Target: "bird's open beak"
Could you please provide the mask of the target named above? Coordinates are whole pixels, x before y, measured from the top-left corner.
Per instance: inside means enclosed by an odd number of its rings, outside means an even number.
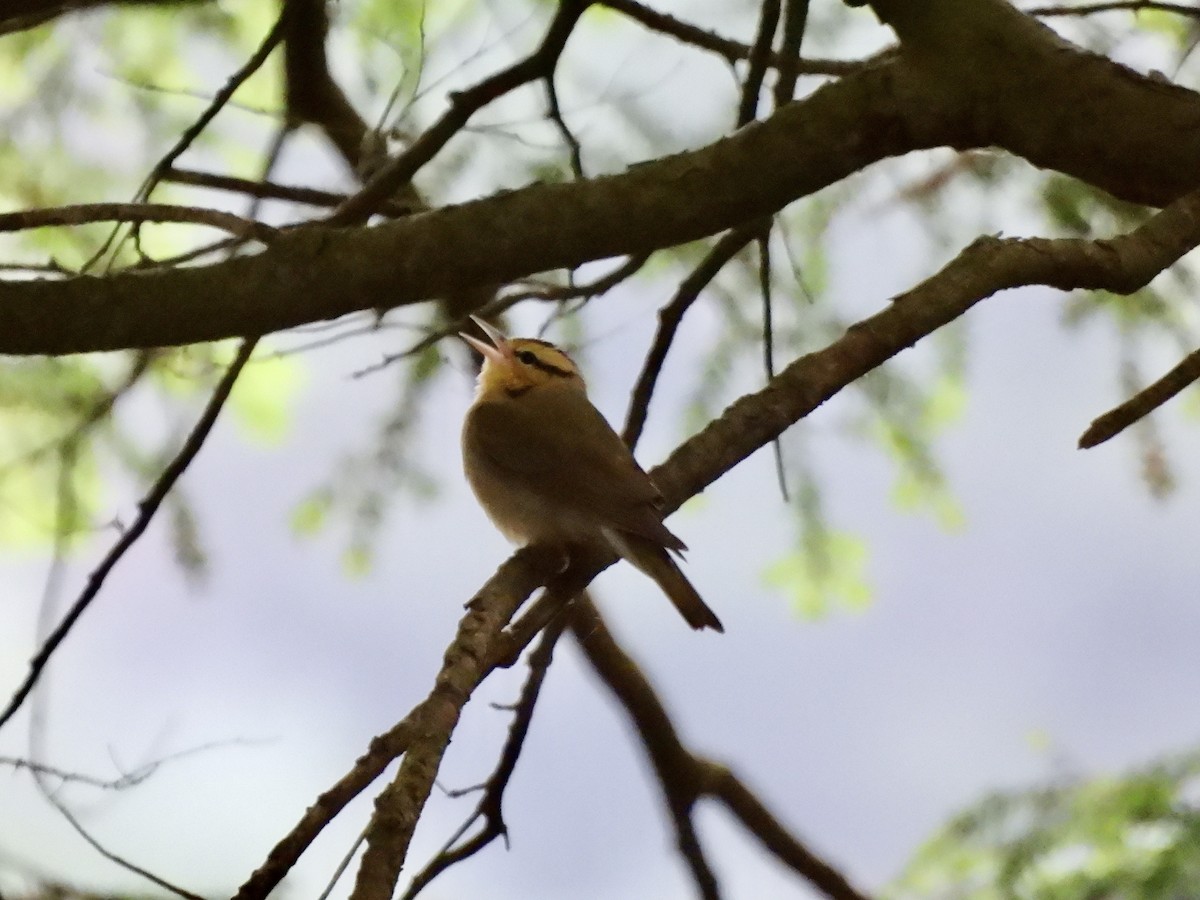
[[[513,357],[511,346],[506,336],[493,326],[479,317],[472,315],[471,318],[493,343],[488,344],[467,333],[459,332],[460,337],[481,354],[486,359],[502,365],[511,365]]]

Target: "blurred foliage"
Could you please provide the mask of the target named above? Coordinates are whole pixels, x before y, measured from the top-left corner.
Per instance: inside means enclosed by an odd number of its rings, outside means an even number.
[[[899,880],[883,895],[894,900],[1158,900],[1195,897],[1200,880],[1200,752],[1194,752],[1121,776],[1072,781],[1043,789],[991,795],[952,819],[921,848]]]

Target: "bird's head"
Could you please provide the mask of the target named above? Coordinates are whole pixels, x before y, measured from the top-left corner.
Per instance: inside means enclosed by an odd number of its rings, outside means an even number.
[[[585,384],[575,364],[565,352],[548,342],[527,338],[508,338],[493,326],[479,318],[471,317],[493,343],[489,344],[463,332],[460,336],[483,356],[483,363],[478,379],[478,395],[483,396],[502,391],[513,398],[532,390],[563,388],[585,391]]]

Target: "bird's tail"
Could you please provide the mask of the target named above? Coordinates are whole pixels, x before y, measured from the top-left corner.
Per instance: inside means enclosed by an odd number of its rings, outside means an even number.
[[[720,633],[725,632],[722,623],[686,578],[666,548],[651,540],[636,534],[605,529],[605,533],[616,552],[656,582],[690,625],[696,629],[711,628]]]

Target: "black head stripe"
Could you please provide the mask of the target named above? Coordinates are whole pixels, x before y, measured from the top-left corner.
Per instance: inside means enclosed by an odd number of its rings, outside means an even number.
[[[546,361],[533,351],[517,352],[517,358],[523,363],[534,367],[547,374],[557,377],[569,378],[577,374],[573,370],[562,368]],[[566,356],[558,347],[547,342],[535,339],[526,339],[527,342],[549,349]],[[527,354],[528,358],[524,358]]]
[[[538,357],[535,357],[531,364],[536,368],[546,373],[554,376],[567,378],[572,377],[575,373],[569,370],[563,369],[546,362]]]

